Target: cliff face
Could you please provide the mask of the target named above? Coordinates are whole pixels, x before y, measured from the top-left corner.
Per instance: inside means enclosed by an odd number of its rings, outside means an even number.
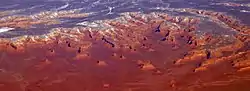
[[[165,13],[150,13],[146,14],[137,12],[122,13],[120,17],[112,19],[101,20],[78,23],[77,26],[68,28],[58,27],[52,28],[50,32],[42,35],[30,35],[13,38],[1,38],[0,49],[0,89],[11,91],[79,91],[87,90],[92,91],[212,91],[219,91],[223,90],[234,91],[238,90],[243,91],[248,91],[250,88],[249,76],[250,68],[250,35],[250,28],[240,23],[234,18],[221,13],[210,11],[191,9],[177,9],[178,12],[188,12],[198,16],[175,16]],[[60,24],[59,18],[80,18],[89,16],[78,12],[69,11],[59,12],[56,15],[52,12],[42,13],[31,16],[15,16],[6,18],[0,21],[0,26],[22,29],[18,31],[24,31],[35,25],[43,25]],[[226,29],[223,31],[217,30],[210,27],[212,31],[209,32],[202,28],[200,24],[206,21],[210,21],[214,24]],[[222,34],[231,31],[228,35]]]

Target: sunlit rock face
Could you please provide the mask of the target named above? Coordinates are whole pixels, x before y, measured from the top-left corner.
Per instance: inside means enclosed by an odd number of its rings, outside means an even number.
[[[0,21],[0,33],[8,32],[10,36],[1,35],[0,44],[0,90],[7,91],[220,91],[224,90],[231,91],[249,91],[250,67],[250,30],[249,26],[243,24],[238,20],[233,17],[221,12],[185,8],[181,9],[168,9],[176,12],[187,13],[191,15],[177,15],[169,13],[157,12],[144,13],[140,12],[128,12],[120,13],[120,16],[115,18],[78,22],[74,26],[66,27],[59,25],[64,23],[63,19],[83,19],[90,16],[93,13],[83,13],[76,10],[69,10],[53,12],[42,12],[28,16],[26,15],[21,16],[17,15],[3,17]],[[25,31],[40,32],[36,29],[42,26],[54,26],[46,28],[48,32],[40,34],[33,34],[30,32],[17,36],[12,36],[12,32],[17,31]],[[4,11],[0,16],[9,15],[10,11]],[[231,5],[236,6],[233,4],[224,4]]]

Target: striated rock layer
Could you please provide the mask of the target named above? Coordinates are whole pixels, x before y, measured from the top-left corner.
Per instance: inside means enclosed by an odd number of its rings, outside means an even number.
[[[242,24],[234,18],[218,12],[190,9],[178,9],[179,12],[187,12],[198,15],[197,17],[193,16],[175,16],[164,13],[151,13],[145,14],[136,12],[124,13],[119,17],[114,19],[100,20],[89,22],[82,22],[71,28],[65,28],[61,27],[53,28],[50,33],[42,35],[29,35],[13,38],[1,38],[0,49],[0,90],[7,91],[212,91],[219,91],[223,90],[232,91],[250,91],[250,77],[250,28]],[[30,17],[14,17],[2,20],[1,27],[24,28],[28,28],[35,24],[54,24],[56,19],[49,17],[52,13],[36,15],[35,21]],[[209,20],[227,30],[225,31],[215,30],[220,34],[204,31],[200,25],[201,23]],[[86,14],[69,14],[65,13],[56,14],[56,18],[68,17],[73,18],[82,17],[86,17]],[[232,31],[229,35],[221,34],[228,31]]]

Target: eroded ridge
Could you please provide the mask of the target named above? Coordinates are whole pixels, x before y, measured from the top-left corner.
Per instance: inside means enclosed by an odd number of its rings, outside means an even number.
[[[187,9],[179,12],[189,12],[208,17],[217,24],[221,24],[220,26],[232,28],[236,31],[230,35],[217,35],[212,32],[198,31],[199,24],[204,21],[203,17],[181,16],[174,16],[164,13],[151,13],[147,14],[136,12],[122,13],[120,17],[114,19],[98,20],[91,22],[86,21],[77,24],[78,26],[71,28],[64,28],[60,27],[52,29],[50,33],[42,35],[30,35],[14,38],[2,38],[0,42],[0,64],[1,66],[0,89],[11,91],[35,91],[39,90],[48,91],[60,90],[79,91],[85,90],[94,91],[182,91],[210,91],[205,87],[210,87],[217,90],[218,86],[223,86],[234,87],[235,83],[240,83],[249,84],[250,59],[249,44],[249,27],[241,24],[231,17],[216,12]],[[56,17],[67,17],[72,14],[60,14]],[[5,27],[9,27],[8,23],[13,23],[14,20],[4,23]],[[242,85],[241,89],[250,89]],[[15,22],[11,27],[18,27]],[[39,18],[46,18],[46,14]],[[17,18],[18,21],[23,18]]]
[[[77,10],[53,11],[46,11],[42,12],[32,15],[26,16],[28,15],[17,15],[7,16],[5,15],[7,15],[12,12],[18,12],[16,11],[6,11],[0,12],[0,18],[1,16],[5,16],[7,17],[2,17],[0,20],[0,27],[8,27],[18,29],[28,29],[36,26],[37,25],[51,25],[60,24],[65,21],[60,21],[64,18],[79,18],[86,17],[90,14],[86,13],[80,13],[80,10],[79,10],[75,9]]]

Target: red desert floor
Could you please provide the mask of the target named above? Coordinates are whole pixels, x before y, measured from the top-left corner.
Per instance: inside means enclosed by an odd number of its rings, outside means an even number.
[[[78,26],[71,28],[54,28],[53,32],[49,33],[42,37],[33,35],[31,36],[25,36],[15,39],[1,38],[0,49],[0,91],[250,91],[250,30],[249,26],[241,24],[234,18],[221,13],[210,11],[204,11],[192,9],[188,9],[181,12],[189,12],[193,14],[204,16],[205,18],[198,17],[178,16],[174,16],[163,13],[154,13],[144,14],[136,12],[126,13],[116,19],[102,20],[95,22],[84,23],[86,27]],[[0,27],[8,27],[25,29],[35,24],[48,24],[46,25],[61,23],[51,19],[47,19],[45,14],[40,20],[33,20],[28,17],[11,17],[1,21]],[[218,31],[212,32],[206,31],[201,27],[202,23],[209,20],[214,24],[225,29],[225,31]],[[76,17],[86,17],[87,14],[60,14],[55,18]],[[219,34],[231,31],[228,35]],[[217,27],[206,27],[212,29]]]

